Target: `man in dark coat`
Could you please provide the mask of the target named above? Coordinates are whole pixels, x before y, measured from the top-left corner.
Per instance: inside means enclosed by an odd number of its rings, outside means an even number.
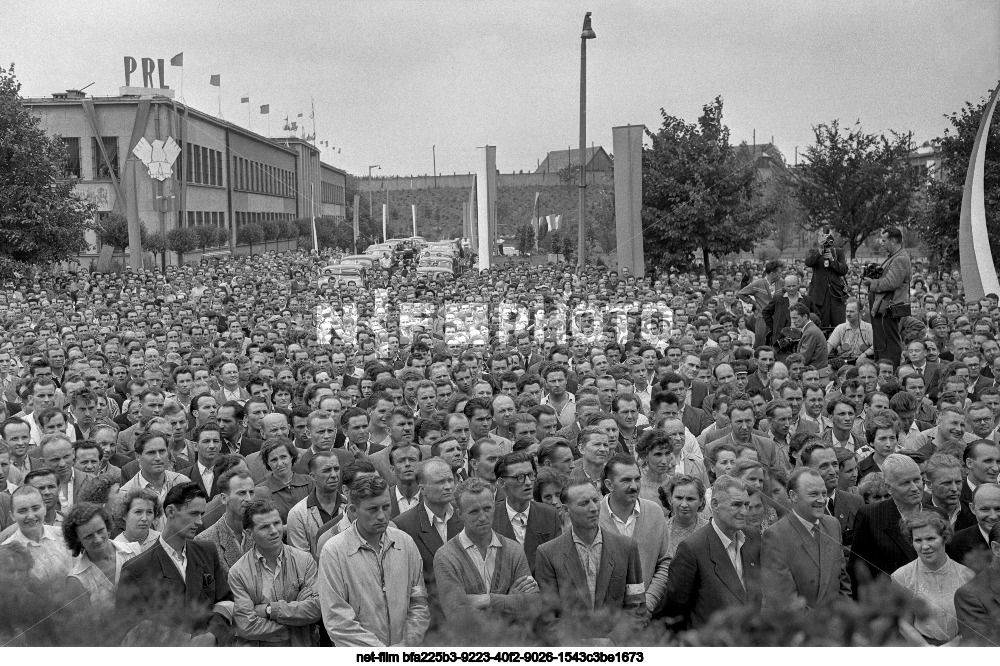
[[[836,326],[846,321],[846,309],[847,291],[844,278],[848,271],[848,267],[843,250],[832,245],[832,233],[827,229],[822,229],[817,242],[817,247],[810,250],[805,260],[805,265],[813,270],[808,295],[812,303],[812,310],[820,319],[820,327],[828,337]]]

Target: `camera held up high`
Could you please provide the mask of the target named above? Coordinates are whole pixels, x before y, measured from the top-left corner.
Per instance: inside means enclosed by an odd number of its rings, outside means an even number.
[[[866,264],[863,269],[862,278],[869,278],[875,280],[881,278],[884,271],[883,267],[876,263],[872,262]]]

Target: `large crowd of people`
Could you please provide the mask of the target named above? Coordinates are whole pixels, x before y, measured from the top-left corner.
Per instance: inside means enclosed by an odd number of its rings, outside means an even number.
[[[422,274],[406,263],[379,262],[356,284],[317,281],[337,253],[273,253],[135,273],[40,272],[6,281],[0,299],[0,582],[72,623],[72,612],[105,621],[114,643],[277,646],[400,646],[513,643],[556,645],[629,645],[641,631],[678,632],[707,626],[719,611],[791,609],[810,615],[859,598],[871,585],[892,585],[917,603],[892,631],[901,645],[994,644],[1000,641],[1000,296],[966,299],[959,278],[909,260],[897,228],[881,233],[886,257],[867,268],[847,259],[825,232],[804,260],[722,263],[713,270],[636,275],[595,264],[582,271],[561,263],[534,264],[516,259],[481,271],[462,249],[454,276]],[[15,644],[35,616],[27,611],[0,616],[0,633]]]

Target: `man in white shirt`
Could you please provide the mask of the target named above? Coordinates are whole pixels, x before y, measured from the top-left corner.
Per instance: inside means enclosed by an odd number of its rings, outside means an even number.
[[[141,488],[148,488],[156,493],[161,503],[169,490],[174,486],[191,481],[188,477],[166,469],[169,454],[168,447],[165,437],[155,432],[149,432],[139,436],[135,443],[135,449],[140,469],[134,477],[120,487],[119,493],[125,496],[134,489]],[[162,519],[155,527],[159,529],[162,525]]]

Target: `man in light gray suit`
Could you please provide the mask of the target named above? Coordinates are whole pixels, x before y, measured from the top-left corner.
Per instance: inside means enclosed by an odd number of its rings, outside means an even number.
[[[887,253],[887,259],[881,264],[882,274],[878,279],[865,278],[861,281],[868,287],[873,331],[875,356],[876,360],[886,359],[896,367],[900,364],[902,351],[902,336],[900,325],[903,316],[909,313],[901,311],[902,307],[908,305],[910,283],[912,272],[909,255],[902,249],[903,240],[901,229],[894,227],[888,227],[881,232],[881,241]]]
[[[815,609],[830,604],[840,596],[849,597],[852,591],[841,541],[841,528],[838,520],[827,514],[827,490],[822,476],[813,468],[799,468],[792,473],[788,485],[792,511],[763,533],[761,556],[764,580],[762,604],[766,608],[800,608]]]

